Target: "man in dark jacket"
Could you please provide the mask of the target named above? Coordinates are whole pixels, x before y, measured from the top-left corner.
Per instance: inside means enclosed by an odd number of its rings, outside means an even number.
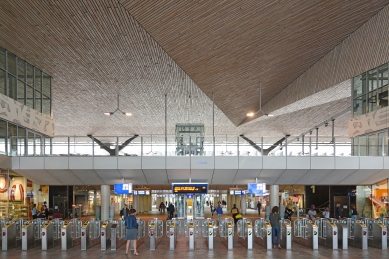
[[[127,206],[127,204],[124,204],[124,206],[122,210],[121,209],[120,214],[124,220],[127,216],[131,215],[130,214],[130,211]]]
[[[341,219],[342,217],[342,212],[343,210],[339,202],[337,203],[336,204],[336,208],[335,215],[336,219]]]
[[[169,219],[172,219],[173,217],[174,211],[175,209],[173,204],[171,203],[169,203],[168,212],[169,210]]]

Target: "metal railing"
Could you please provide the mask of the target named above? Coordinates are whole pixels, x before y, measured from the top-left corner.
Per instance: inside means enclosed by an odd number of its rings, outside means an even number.
[[[283,137],[268,137],[245,136],[250,142],[238,136],[218,136],[190,137],[188,144],[183,146],[175,136],[167,136],[165,141],[165,135],[145,135],[134,138],[129,144],[125,145],[130,136],[96,136],[92,138],[85,136],[58,136],[37,141],[12,137],[5,140],[0,138],[0,154],[11,156],[130,156],[260,156],[264,155],[273,156],[387,156],[389,148],[387,137],[358,137],[354,138],[338,136],[301,137],[288,136],[280,145],[273,145]],[[96,142],[92,139],[98,139],[100,143]]]

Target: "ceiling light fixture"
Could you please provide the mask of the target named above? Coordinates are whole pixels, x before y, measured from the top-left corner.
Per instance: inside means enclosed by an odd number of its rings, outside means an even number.
[[[262,93],[261,88],[262,90],[262,84],[260,80],[260,108],[257,112],[253,113],[254,112],[247,113],[247,116],[250,117],[251,117],[259,113],[260,112],[262,112],[263,115],[271,117],[275,115],[272,114],[269,114],[265,113],[262,109],[262,104],[261,106],[262,100]]]
[[[117,112],[118,111],[119,111],[124,115],[128,116],[132,116],[132,113],[128,112],[123,112],[119,107],[119,95],[118,93],[117,100],[117,109],[115,111],[111,112],[104,112],[104,115],[110,116]]]

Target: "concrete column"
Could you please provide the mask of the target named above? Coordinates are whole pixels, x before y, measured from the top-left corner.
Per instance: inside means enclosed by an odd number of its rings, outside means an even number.
[[[240,211],[242,215],[246,214],[247,205],[246,200],[246,195],[242,195],[241,197],[240,195],[241,201],[240,200],[241,207],[241,211]]]
[[[279,206],[279,185],[271,185],[270,188],[270,207],[273,208],[275,206]]]
[[[140,196],[136,195],[133,195],[133,207],[138,213],[139,211],[138,202],[139,204],[138,200],[138,197]]]
[[[110,197],[110,186],[108,185],[101,185],[101,220],[104,221],[108,220],[109,218]]]

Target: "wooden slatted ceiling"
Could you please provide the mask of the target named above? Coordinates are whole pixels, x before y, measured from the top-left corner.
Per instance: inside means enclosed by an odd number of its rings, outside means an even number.
[[[259,110],[259,95],[253,94],[259,85],[259,80],[263,81],[262,102],[266,103],[375,14],[386,5],[388,1],[297,1],[203,1],[199,2],[185,1],[166,2],[162,1],[144,1],[120,0],[121,3],[142,26],[207,95],[211,97],[212,91],[217,97],[216,104],[231,120],[236,126],[245,120],[245,114],[251,110]]]
[[[212,133],[212,102],[172,58],[161,43],[155,41],[117,0],[86,1],[67,0],[55,1],[22,1],[2,0],[0,4],[0,45],[53,76],[53,98],[54,118],[56,122],[56,135],[87,135],[162,134],[164,133],[164,94],[168,92],[168,134],[174,134],[175,123],[205,123],[206,134]],[[334,98],[329,91],[319,95],[325,102],[311,105],[306,102],[302,105],[297,104],[290,108],[279,110],[273,119],[261,118],[236,128],[226,115],[232,109],[237,110],[236,116],[245,116],[237,112],[251,100],[256,99],[254,103],[258,105],[258,96],[252,92],[258,88],[245,85],[246,80],[257,82],[259,71],[252,65],[246,70],[242,65],[250,58],[247,53],[239,53],[247,47],[255,57],[261,48],[271,48],[258,41],[246,46],[242,39],[239,45],[231,44],[236,30],[245,30],[250,27],[251,32],[245,32],[249,42],[255,37],[250,34],[254,30],[250,20],[243,17],[239,26],[233,25],[233,30],[224,27],[217,32],[230,31],[224,37],[229,40],[226,44],[224,38],[217,38],[210,45],[198,46],[195,40],[185,50],[186,42],[178,41],[180,55],[193,58],[196,53],[204,59],[212,55],[213,59],[199,64],[198,71],[191,67],[192,78],[200,77],[199,82],[207,82],[207,91],[217,91],[215,97],[216,103],[230,102],[226,110],[215,109],[215,133],[219,135],[238,135],[273,136],[277,139],[284,134],[300,134],[309,128],[350,105],[348,100]],[[270,61],[266,64],[255,59],[252,63],[271,71],[285,68],[276,66],[280,52],[263,52],[263,58]],[[120,92],[120,110],[133,112],[133,116],[129,118],[116,114],[111,117],[102,116],[103,112],[116,110],[116,94]],[[203,27],[215,30],[236,16],[230,16],[226,19],[216,20],[217,25],[210,24]],[[205,45],[214,34],[207,30],[202,33],[194,31]],[[346,117],[342,123],[337,124],[336,135],[344,135],[347,131]],[[188,8],[187,17],[201,21],[202,16],[189,16],[197,7],[196,3]],[[240,58],[231,57],[230,63],[225,61],[230,53],[219,54],[221,48],[226,48]],[[168,7],[173,18],[177,11],[176,3]],[[251,7],[242,11],[255,16],[256,9]],[[271,87],[264,81],[264,89],[268,99]],[[320,131],[323,135],[332,133],[328,127]],[[341,90],[349,92],[350,87],[347,83]],[[271,11],[264,11],[269,18],[273,17]],[[286,16],[281,19],[283,25],[287,25]],[[144,10],[154,16],[153,9]],[[168,14],[162,24],[171,19]],[[215,74],[206,74],[208,70],[215,71]],[[220,81],[210,85],[216,77]],[[225,8],[237,5],[231,2]],[[237,88],[241,95],[234,96]],[[161,25],[161,20],[156,20],[157,26]],[[294,63],[287,68],[293,70]],[[284,45],[290,39],[283,39]],[[243,83],[235,82],[238,78]],[[298,95],[300,99],[307,97]],[[230,75],[237,76],[236,80]]]

